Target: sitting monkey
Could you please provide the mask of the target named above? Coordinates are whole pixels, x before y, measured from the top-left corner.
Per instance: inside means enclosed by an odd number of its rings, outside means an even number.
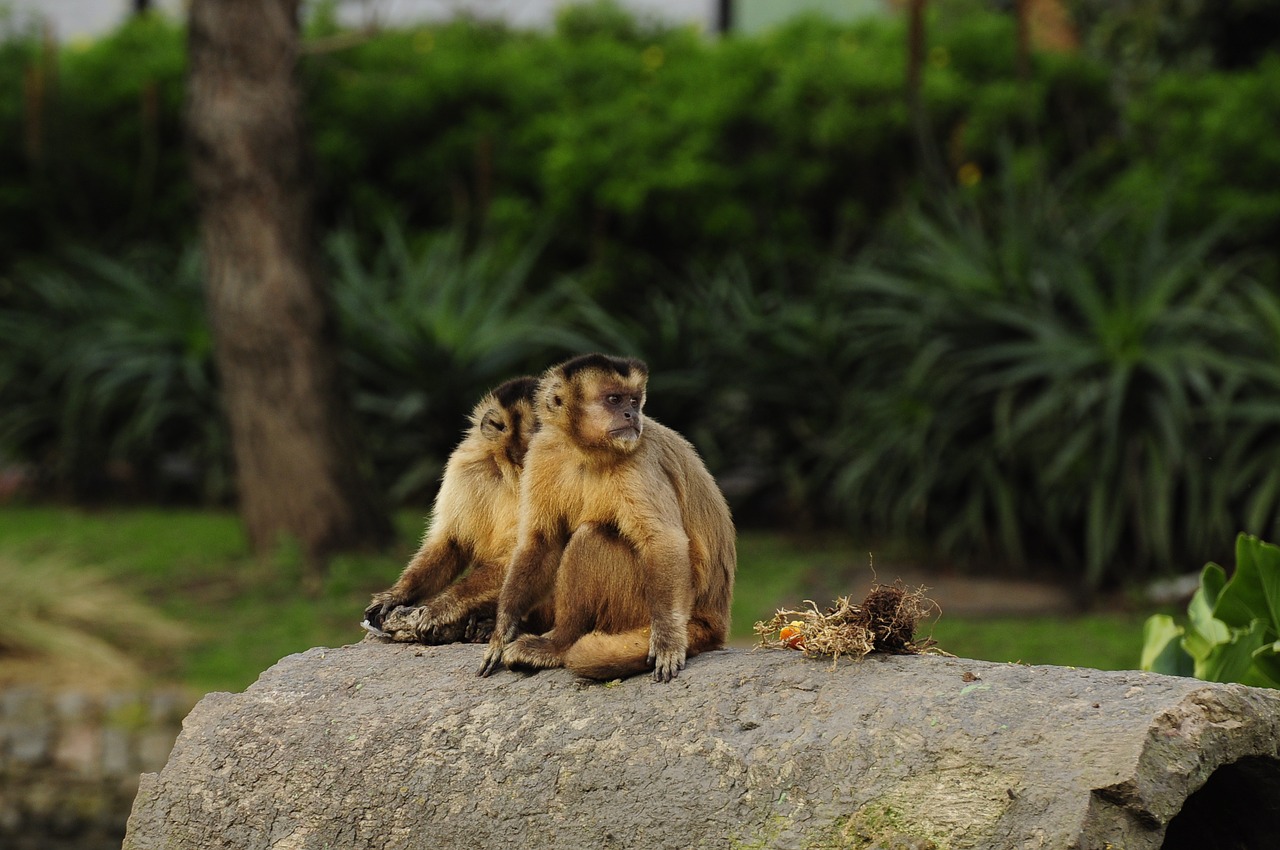
[[[643,415],[648,371],[643,361],[594,354],[577,357],[548,370],[540,379],[535,401],[539,427],[530,440],[521,479],[518,539],[502,585],[495,628],[479,675],[488,676],[500,666],[543,668],[563,666],[585,678],[610,679],[650,670],[655,681],[670,681],[684,668],[687,656],[723,646],[728,631],[730,602],[736,565],[735,532],[726,500],[691,444],[674,431]],[[550,599],[555,626],[545,634],[521,633],[521,620]]]
[[[448,459],[424,541],[396,583],[389,589],[374,595],[365,613],[365,625],[371,632],[405,642],[442,643],[458,640],[483,640],[488,637],[503,576],[515,546],[520,476],[529,440],[535,426],[533,406],[536,378],[522,377],[507,381],[486,395],[474,407],[466,435]]]

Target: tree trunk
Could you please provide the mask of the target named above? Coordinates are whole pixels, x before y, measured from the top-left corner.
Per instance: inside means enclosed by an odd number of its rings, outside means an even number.
[[[1015,0],[1014,7],[1016,26],[1016,70],[1020,81],[1025,82],[1029,80],[1031,71],[1030,48],[1030,25],[1029,21],[1030,7],[1030,0]]]
[[[732,32],[734,24],[734,4],[735,0],[716,0],[715,7],[715,31],[722,35],[727,35]]]
[[[941,191],[949,190],[952,182],[940,156],[925,107],[922,90],[926,46],[926,24],[927,0],[908,0],[907,9],[908,22],[905,79],[906,100],[909,118],[913,132],[920,170],[926,182]]]
[[[918,110],[924,60],[925,42],[925,17],[927,0],[908,0],[907,64],[905,77],[909,106],[913,113]]]
[[[860,662],[810,660],[791,650],[700,654],[670,685],[639,677],[608,685],[581,685],[566,670],[476,678],[484,647],[389,645],[369,641],[338,649],[316,649],[284,659],[241,695],[208,695],[192,712],[163,772],[143,775],[123,850],[368,848],[542,848],[566,850],[729,848],[895,848],[1047,850],[1273,848],[1280,823],[1280,692],[1150,674],[1001,664],[929,656],[872,656]]]
[[[393,534],[384,506],[362,471],[350,413],[342,395],[334,320],[316,256],[306,152],[295,73],[298,45],[297,0],[195,0],[190,8],[188,127],[193,177],[200,205],[202,237],[207,266],[206,295],[236,465],[241,514],[255,552],[269,552],[283,537],[295,540],[312,563],[320,563],[333,551],[386,544]]]

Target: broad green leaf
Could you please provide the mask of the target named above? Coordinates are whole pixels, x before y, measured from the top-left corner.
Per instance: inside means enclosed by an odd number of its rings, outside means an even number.
[[[1216,598],[1223,585],[1224,573],[1216,564],[1208,564],[1202,574],[1200,587],[1193,596],[1188,606],[1189,623],[1182,643],[1185,649],[1199,662],[1205,661],[1217,646],[1229,643],[1233,633],[1226,623],[1214,617],[1212,600]]]
[[[1255,620],[1264,620],[1275,633],[1277,620],[1275,612],[1280,611],[1280,547],[1264,543],[1254,536],[1242,534],[1237,537],[1235,572],[1213,605],[1213,615],[1234,627],[1241,628]]]
[[[1247,630],[1236,630],[1230,641],[1216,645],[1202,658],[1197,658],[1195,666],[1195,677],[1206,681],[1223,682],[1240,682],[1244,680],[1254,663],[1254,653],[1265,644],[1266,622],[1259,620],[1253,622]]]
[[[1280,688],[1280,640],[1265,645],[1254,651],[1253,660],[1255,671],[1266,680],[1266,686],[1274,688]]]
[[[1269,623],[1274,636],[1280,636],[1280,546],[1262,541],[1255,537],[1251,537],[1258,573],[1263,585],[1264,594],[1270,614]]]
[[[1225,570],[1221,566],[1211,562],[1204,567],[1200,580],[1200,589],[1203,594],[1203,599],[1212,613],[1217,616],[1216,608],[1224,587],[1227,582]]]
[[[1171,675],[1191,676],[1194,671],[1194,661],[1182,647],[1179,639],[1183,634],[1183,629],[1176,625],[1172,617],[1162,614],[1150,616],[1146,621],[1143,630],[1143,643],[1140,666],[1144,670]]]

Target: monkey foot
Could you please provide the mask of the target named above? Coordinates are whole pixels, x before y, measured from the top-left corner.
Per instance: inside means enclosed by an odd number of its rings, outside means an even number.
[[[546,637],[526,634],[507,646],[502,657],[503,662],[511,669],[549,669],[563,666],[561,654],[555,647],[552,641]]]
[[[456,642],[466,639],[468,621],[452,622],[443,621],[433,615],[430,606],[399,606],[386,615],[383,621],[382,628],[387,637],[396,642],[408,642],[435,645]]]
[[[462,641],[473,643],[488,643],[492,636],[495,626],[495,617],[472,614],[466,619]]]

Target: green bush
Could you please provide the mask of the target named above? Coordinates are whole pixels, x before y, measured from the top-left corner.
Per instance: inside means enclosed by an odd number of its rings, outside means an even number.
[[[904,35],[900,22],[880,18],[852,26],[805,18],[757,36],[713,40],[688,29],[639,24],[605,5],[567,11],[553,33],[523,33],[472,20],[335,41],[321,19],[300,65],[314,150],[323,226],[355,228],[370,245],[378,243],[378,223],[392,216],[414,231],[460,227],[472,237],[483,230],[521,246],[555,223],[540,262],[557,273],[590,266],[603,284],[629,284],[731,253],[804,268],[865,242],[915,183],[918,149],[903,96]],[[141,16],[99,42],[52,47],[20,29],[0,42],[0,215],[0,246],[27,253],[68,241],[109,250],[144,239],[177,249],[190,237],[195,215],[180,139],[185,33],[157,16]],[[997,139],[1020,138],[1054,166],[1086,154],[1115,128],[1105,69],[1080,57],[1040,57],[1028,82],[1015,80],[1010,18],[973,11],[936,28],[924,92],[936,146],[952,171],[971,160],[992,168]]]
[[[879,18],[853,25],[804,18],[758,35],[712,40],[686,29],[644,25],[600,5],[566,13],[553,33],[524,33],[473,21],[379,33],[351,46],[334,48],[321,22],[301,65],[325,227],[352,227],[376,245],[379,222],[394,216],[412,231],[463,227],[471,236],[486,228],[520,246],[555,222],[540,263],[558,273],[591,265],[597,277],[620,286],[698,263],[719,264],[728,253],[805,270],[863,243],[920,183],[920,151],[903,98],[904,33],[900,21]],[[1103,165],[1087,182],[1131,205],[1163,198],[1174,180],[1174,226],[1191,233],[1226,214],[1236,223],[1231,245],[1266,247],[1276,243],[1277,123],[1280,64],[1275,58],[1211,73],[1162,67],[1121,105],[1114,102],[1115,70],[1092,55],[1036,55],[1028,79],[1016,75],[1012,17],[968,8],[931,26],[923,93],[931,133],[924,143],[950,176],[992,174],[1009,163],[1059,172],[1081,161]],[[185,33],[159,16],[141,16],[97,42],[53,47],[11,21],[0,33],[0,254],[9,259],[66,241],[109,249],[143,240],[179,247],[190,237],[195,215],[180,138]],[[1006,162],[999,148],[1013,139],[1019,155]]]
[[[1280,688],[1280,547],[1241,533],[1236,542],[1236,568],[1229,581],[1224,569],[1213,562],[1206,565],[1201,575],[1200,584],[1187,609],[1187,624],[1179,627],[1170,615],[1160,614],[1150,617],[1145,624],[1141,667],[1146,670],[1219,682],[1234,682],[1271,688]]]
[[[185,66],[184,31],[159,15],[134,17],[110,35],[89,44],[76,43],[58,49],[42,42],[34,32],[19,30],[0,42],[0,209],[0,255],[6,268],[14,257],[37,254],[64,242],[114,248],[139,242],[181,244],[194,229],[194,211],[182,145],[181,112]]]
[[[1163,71],[1147,98],[1114,103],[1112,70],[1087,56],[1036,56],[1027,80],[1015,74],[1011,17],[968,9],[933,26],[923,87],[924,137],[909,117],[902,89],[904,31],[894,19],[848,26],[806,18],[757,36],[712,40],[687,30],[640,24],[601,4],[565,13],[554,33],[523,33],[472,21],[328,41],[331,25],[318,21],[301,67],[331,270],[355,402],[382,482],[400,499],[423,500],[476,395],[515,372],[535,371],[570,351],[597,348],[646,356],[653,368],[652,414],[692,436],[733,496],[739,516],[842,525],[931,541],[954,558],[1056,564],[1096,585],[1209,557],[1231,531],[1276,534],[1280,497],[1280,298],[1274,290],[1275,184],[1280,61],[1204,76]],[[146,18],[95,44],[50,50],[28,32],[1,38],[0,138],[0,453],[40,465],[64,491],[87,495],[121,472],[150,494],[194,473],[202,499],[229,496],[227,442],[217,405],[194,251],[174,260],[191,241],[190,193],[178,146],[183,32]],[[33,265],[13,258],[63,243],[89,245]],[[1035,175],[1070,174],[1071,201]],[[126,251],[144,235],[165,249]]]
[[[547,217],[556,224],[543,258],[555,269],[591,266],[612,281],[648,281],[659,271],[740,254],[754,261],[807,266],[826,254],[865,242],[912,183],[917,153],[902,91],[903,35],[900,24],[875,20],[852,26],[805,18],[757,37],[710,41],[687,29],[642,28],[599,8],[568,14],[549,37],[466,23],[384,34],[346,51],[319,52],[304,63],[310,125],[314,127],[327,220],[369,224],[392,215],[415,229],[462,225],[527,239]],[[1013,134],[1043,143],[1049,164],[1086,154],[1114,117],[1104,71],[1080,58],[1044,58],[1029,84],[1015,82],[1011,25],[1005,17],[977,14],[960,17],[938,33],[940,59],[929,68],[925,92],[940,146],[956,167],[973,158],[993,161],[997,140]]]
[[[1193,0],[1171,3],[1164,0],[1072,0],[1072,15],[1085,37],[1086,49],[1116,67],[1118,75],[1129,85],[1147,81],[1168,69],[1199,71],[1253,66],[1280,45],[1280,10],[1269,0],[1231,0],[1222,3]]]
[[[13,257],[22,247],[38,245],[40,231],[38,185],[28,174],[27,164],[36,141],[34,130],[29,119],[27,103],[44,87],[51,74],[52,58],[43,52],[34,28],[8,17],[0,9],[0,257]],[[28,90],[33,94],[24,97]]]
[[[15,272],[7,297],[0,304],[0,337],[6,341],[0,361],[0,455],[36,463],[54,489],[81,498],[126,496],[224,499],[229,490],[228,444],[216,394],[211,339],[203,309],[200,258],[195,250],[173,259],[161,253],[136,251],[120,259],[82,249],[68,252],[59,264],[22,267]]]
[[[204,310],[200,252],[190,249],[177,259],[143,251],[118,259],[86,250],[72,251],[58,264],[19,268],[0,313],[0,457],[35,464],[46,487],[77,498],[123,497],[222,503],[231,497],[229,438],[221,412],[213,360],[213,342]],[[466,415],[481,393],[517,373],[536,372],[576,351],[628,346],[615,325],[571,280],[540,283],[530,274],[541,243],[515,250],[485,243],[468,248],[456,232],[410,242],[400,227],[388,224],[375,251],[362,251],[352,231],[335,232],[325,250],[352,398],[379,480],[395,501],[424,501],[432,495],[444,460],[466,426]]]
[[[1185,557],[1208,557],[1242,520],[1258,533],[1275,532],[1280,498],[1280,463],[1276,454],[1280,296],[1255,282],[1246,263],[1220,257],[1218,231],[1193,240],[1174,240],[1161,218],[1089,213],[1042,182],[1020,187],[1010,179],[995,202],[958,198],[908,212],[858,263],[833,265],[801,286],[729,268],[657,303],[640,346],[655,365],[653,410],[670,409],[720,473],[771,515],[848,524],[858,531],[922,540],[958,561],[1053,564],[1096,586],[1175,568]]]
[[[848,520],[848,513],[833,504],[830,484],[839,447],[849,438],[856,396],[851,382],[861,369],[849,337],[856,308],[838,264],[800,282],[781,273],[765,277],[736,262],[711,273],[696,275],[683,286],[653,300],[634,334],[653,374],[647,411],[692,439],[735,503],[735,513],[750,522],[809,524]]]
[[[594,311],[571,281],[563,281],[539,294],[532,293],[531,272],[539,246],[535,243],[516,252],[486,243],[467,251],[458,233],[439,235],[411,245],[400,228],[388,223],[380,249],[368,260],[362,259],[354,234],[342,231],[331,239],[328,252],[333,270],[332,285],[360,429],[382,481],[395,501],[424,501],[432,495],[445,459],[467,425],[466,416],[482,392],[517,374],[536,373],[572,353],[599,347],[596,339],[581,330]]]
[[[1275,257],[1275,245],[1280,244],[1280,137],[1273,131],[1280,123],[1280,57],[1270,56],[1255,68],[1231,72],[1203,73],[1170,72],[1157,80],[1145,97],[1130,104],[1128,120],[1132,128],[1127,168],[1118,176],[1115,190],[1122,203],[1135,204],[1172,195],[1178,228],[1191,232],[1210,221],[1226,219],[1234,224],[1230,242],[1237,246],[1259,246]]]
[[[855,286],[870,298],[853,327],[865,373],[873,375],[882,392],[855,392],[867,402],[855,414],[866,430],[836,486],[853,505],[873,505],[880,521],[900,533],[925,532],[946,550],[1078,565],[1088,584],[1167,569],[1189,555],[1211,555],[1245,508],[1237,481],[1254,460],[1238,452],[1243,434],[1234,421],[1280,390],[1272,371],[1273,335],[1247,296],[1254,284],[1241,262],[1218,258],[1219,232],[1191,240],[1174,240],[1162,220],[1083,214],[1057,201],[1047,186],[1007,190],[1005,200],[990,217],[963,207],[909,219],[909,235],[880,262],[855,272]],[[1261,509],[1253,517],[1270,527],[1276,516]],[[1264,473],[1266,487],[1276,487],[1277,467]],[[1259,297],[1274,309],[1275,294]]]
[[[396,500],[425,501],[477,395],[513,374],[537,371],[571,352],[598,349],[643,355],[653,370],[649,413],[691,437],[729,493],[741,520],[844,525],[861,532],[917,540],[956,560],[1051,565],[1095,587],[1177,567],[1186,557],[1208,557],[1233,526],[1274,535],[1280,508],[1280,296],[1250,275],[1250,265],[1218,256],[1218,234],[1174,242],[1161,219],[1090,214],[1046,185],[1009,182],[993,204],[989,191],[909,211],[855,263],[833,263],[812,277],[764,276],[743,262],[661,283],[626,311],[605,311],[572,279],[549,281],[534,273],[540,242],[515,250],[487,241],[469,249],[459,233],[414,240],[390,224],[371,253],[351,231],[333,236],[327,253],[355,406],[380,479]],[[0,446],[10,456],[39,463],[72,492],[89,493],[110,469],[124,468],[154,492],[176,469],[194,469],[205,498],[227,496],[227,438],[219,416],[194,252],[177,264],[82,255],[64,268],[25,275],[0,312],[0,334],[15,342],[0,358]]]

